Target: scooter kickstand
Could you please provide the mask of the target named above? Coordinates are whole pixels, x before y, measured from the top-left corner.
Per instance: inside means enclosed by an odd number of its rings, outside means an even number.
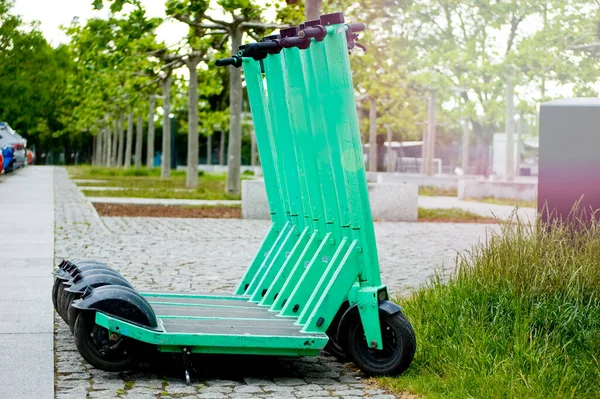
[[[189,385],[191,384],[189,369],[190,369],[190,359],[189,357],[191,353],[189,349],[185,346],[183,349],[183,357],[184,369],[186,384]]]

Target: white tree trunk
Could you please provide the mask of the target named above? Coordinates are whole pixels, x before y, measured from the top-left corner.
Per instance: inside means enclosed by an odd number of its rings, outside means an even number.
[[[96,166],[97,164],[97,137],[93,136],[92,137],[92,155],[91,160],[92,166]]]
[[[387,141],[388,145],[387,154],[387,172],[393,172],[393,160],[394,162],[392,143],[392,135],[390,127],[388,125],[387,130]]]
[[[426,161],[428,150],[428,140],[427,131],[428,133],[427,123],[423,123],[422,126],[422,145],[421,158],[420,173],[425,174],[426,174]]]
[[[506,123],[505,121],[506,128],[506,150],[505,179],[508,181],[513,181],[515,174],[514,141],[514,89],[513,84],[510,78],[506,78]]]
[[[211,134],[210,133],[207,137],[207,148],[206,159],[207,159],[206,163],[207,165],[211,165],[212,163],[212,139],[213,135]]]
[[[128,122],[127,133],[125,153],[124,168],[129,168],[131,165],[132,148],[133,136],[133,114],[131,111],[128,115]]]
[[[96,165],[100,166],[102,165],[103,153],[103,140],[102,130],[99,130],[96,136],[96,149],[97,147],[96,156]]]
[[[253,166],[253,167],[257,165],[257,154],[256,139],[255,135],[254,128],[252,128],[251,133],[251,166]]]
[[[377,172],[377,155],[376,130],[377,109],[376,102],[375,98],[370,98],[369,119],[369,172]]]
[[[141,168],[142,166],[143,131],[143,121],[142,116],[138,116],[137,121],[137,131],[136,135],[135,154],[135,168]]]
[[[191,56],[187,61],[189,72],[188,101],[188,142],[187,165],[186,188],[198,188],[198,158],[199,152],[198,148],[199,144],[198,129],[198,84],[197,65],[201,58],[197,56]]]
[[[121,167],[123,166],[123,162],[124,140],[124,125],[125,117],[123,112],[120,113],[119,124],[119,139],[118,148],[117,163],[117,167]]]
[[[106,166],[109,167],[111,166],[111,161],[112,157],[111,153],[112,145],[112,132],[110,126],[110,124],[108,118],[106,120],[105,132],[106,136]]]
[[[241,112],[242,90],[241,73],[240,69],[229,66],[230,76],[230,121],[228,153],[228,168],[226,184],[226,193],[233,195],[240,195],[240,190],[241,144],[241,135],[242,131],[241,124]],[[237,49],[241,44],[243,32],[239,27],[235,27],[231,35],[231,45],[233,49]]]
[[[114,125],[114,129],[112,142],[111,159],[111,164],[112,166],[116,166],[117,162],[118,140],[118,132],[119,124],[118,115],[115,116]]]
[[[170,105],[170,94],[172,81],[172,77],[169,76],[168,78],[163,80],[162,88],[163,92],[163,111],[164,109],[163,122],[162,147],[161,174],[161,178],[169,178],[171,173],[171,142],[170,119],[170,114],[171,110]]]
[[[464,118],[463,123],[462,153],[462,169],[464,174],[467,174],[469,169],[469,161],[470,139],[470,133],[469,122],[468,118]]]
[[[427,135],[427,150],[425,164],[425,174],[429,176],[434,175],[434,167],[433,162],[435,155],[436,126],[436,97],[434,92],[430,91],[429,103],[428,112]]]
[[[155,125],[154,121],[155,105],[155,96],[150,94],[149,103],[148,126],[147,149],[147,160],[146,164],[148,169],[153,168],[154,164],[154,155],[155,149],[154,145],[155,137]]]
[[[223,131],[221,132],[220,133],[220,138],[219,157],[219,164],[220,166],[224,165],[225,144],[225,132]]]
[[[306,0],[305,5],[305,15],[306,21],[314,20],[319,19],[321,12],[322,4],[322,0]]]

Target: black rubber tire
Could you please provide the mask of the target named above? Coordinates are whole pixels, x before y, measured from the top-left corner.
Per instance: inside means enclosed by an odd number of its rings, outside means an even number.
[[[62,319],[66,321],[65,317],[66,317],[62,312],[62,298],[65,292],[64,293],[64,288],[66,288],[64,281],[61,280],[59,284],[58,285],[56,296],[56,309],[57,313],[61,316]]]
[[[390,315],[380,312],[380,320],[383,342],[383,350],[371,349],[367,344],[360,318],[355,318],[348,331],[348,353],[357,367],[367,374],[372,376],[393,375],[399,375],[407,369],[413,360],[416,349],[416,340],[413,328],[405,316],[400,312]]]
[[[95,324],[95,312],[91,311],[84,311],[79,313],[75,322],[74,331],[75,342],[78,350],[82,357],[90,364],[96,368],[106,371],[118,372],[130,369],[137,363],[136,350],[136,342],[124,337],[120,337],[116,344],[117,348],[105,350],[105,356],[100,353],[101,349],[97,343],[102,340],[104,335],[108,336],[108,330]]]
[[[72,302],[80,296],[80,294],[72,293],[67,291],[63,291],[63,295],[60,302],[61,312],[66,323],[70,328],[70,329],[73,334],[75,320],[70,320],[70,316],[69,311]]]
[[[338,331],[340,323],[343,318],[345,313],[350,307],[349,301],[345,300],[340,307],[333,320],[326,332],[329,338],[329,341],[323,349],[325,352],[335,357],[339,362],[346,363],[349,359],[348,354],[344,347],[340,342],[338,335]]]
[[[323,349],[327,353],[335,357],[339,361],[343,363],[347,362],[349,359],[348,354],[335,340],[330,337],[329,341]]]
[[[57,310],[57,294],[58,288],[61,282],[61,280],[55,277],[52,289],[52,301],[54,309]]]

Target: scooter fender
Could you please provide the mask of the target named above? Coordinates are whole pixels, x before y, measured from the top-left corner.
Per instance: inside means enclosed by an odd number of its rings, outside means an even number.
[[[73,280],[73,284],[69,288],[65,288],[64,291],[77,294],[83,294],[86,288],[90,287],[94,288],[107,285],[118,285],[133,288],[131,284],[122,276],[113,274],[106,271],[100,271],[97,274],[85,275],[85,273],[78,275],[76,279]]]
[[[157,328],[158,322],[155,314],[150,304],[138,293],[133,289],[128,287],[116,285],[106,285],[99,287],[88,287],[80,300],[73,301],[70,307],[83,311],[98,311],[114,317],[117,317],[125,321],[152,328]]]
[[[92,267],[81,271],[73,276],[72,278],[62,283],[66,286],[71,286],[76,284],[80,282],[85,279],[95,275],[107,275],[119,277],[125,279],[121,274],[111,269],[101,268]]]
[[[360,319],[358,305],[355,304],[349,307],[343,315],[339,324],[337,335],[339,344],[343,347],[346,347],[346,342],[347,332],[351,325],[356,319]],[[401,312],[402,308],[398,305],[390,301],[386,300],[381,300],[378,302],[378,306],[380,314],[391,315]]]

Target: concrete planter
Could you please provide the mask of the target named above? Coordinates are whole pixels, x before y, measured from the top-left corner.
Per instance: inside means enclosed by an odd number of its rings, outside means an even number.
[[[373,219],[379,221],[417,221],[418,215],[418,187],[414,184],[375,184],[369,183],[368,186]],[[242,218],[247,219],[269,219],[270,215],[264,182],[263,180],[242,180]]]

